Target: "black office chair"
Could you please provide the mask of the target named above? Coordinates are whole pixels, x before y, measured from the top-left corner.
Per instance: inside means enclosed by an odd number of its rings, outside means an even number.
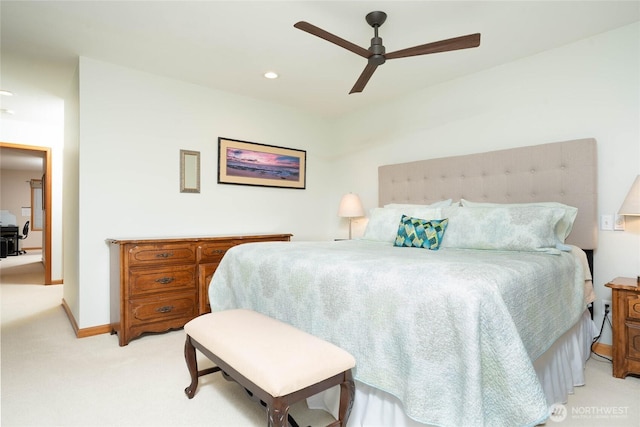
[[[27,238],[29,231],[29,229],[30,221],[26,221],[22,232],[23,234],[18,236],[18,248],[20,248],[20,240],[23,240]],[[26,250],[20,249],[18,251],[18,255],[26,254]]]

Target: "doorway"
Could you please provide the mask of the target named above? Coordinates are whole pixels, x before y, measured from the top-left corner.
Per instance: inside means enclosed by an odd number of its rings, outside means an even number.
[[[42,207],[43,211],[42,220],[42,233],[43,238],[42,247],[42,256],[44,267],[44,284],[49,285],[54,284],[52,280],[51,251],[52,246],[51,241],[51,211],[52,192],[51,157],[51,149],[47,147],[25,145],[0,142],[0,152],[9,154],[18,158],[22,156],[27,157],[41,157],[42,161],[42,167],[39,172],[42,177],[42,188],[43,196]]]

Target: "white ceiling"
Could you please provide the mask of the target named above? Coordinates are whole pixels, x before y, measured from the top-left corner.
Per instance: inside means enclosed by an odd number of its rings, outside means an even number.
[[[201,85],[287,105],[326,117],[333,117],[398,97],[422,88],[522,58],[640,20],[639,1],[410,1],[365,2],[361,1],[68,1],[2,1],[0,5],[2,51],[50,62],[73,70],[80,55]],[[389,16],[379,31],[388,52],[425,43],[477,32],[483,34],[479,48],[388,61],[376,71],[363,93],[347,95],[366,64],[365,59],[335,45],[294,28],[295,21],[304,20],[368,49],[373,32],[363,17],[372,10],[384,10]],[[19,93],[3,100],[3,109],[19,105]],[[273,82],[261,76],[267,70],[276,70],[281,77]],[[20,77],[4,74],[3,81],[11,82]]]

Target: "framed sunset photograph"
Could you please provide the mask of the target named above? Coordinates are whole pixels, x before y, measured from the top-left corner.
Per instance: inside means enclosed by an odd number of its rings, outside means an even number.
[[[218,137],[218,183],[300,189],[306,189],[306,151],[231,139]]]

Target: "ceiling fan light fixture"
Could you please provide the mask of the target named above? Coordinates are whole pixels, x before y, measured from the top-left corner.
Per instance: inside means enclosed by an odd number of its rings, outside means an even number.
[[[13,93],[11,91],[5,90],[0,89],[0,95],[5,96],[13,96]]]
[[[264,73],[264,77],[268,79],[276,79],[280,76],[275,72],[273,71],[269,71]]]

